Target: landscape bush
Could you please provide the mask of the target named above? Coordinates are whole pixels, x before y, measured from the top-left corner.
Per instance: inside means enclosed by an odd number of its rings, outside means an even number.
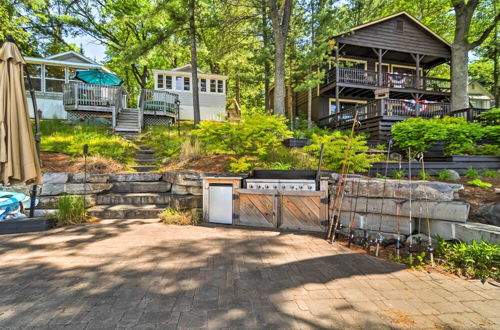
[[[83,155],[83,145],[88,144],[88,151],[90,156],[98,155],[109,158],[124,163],[131,163],[134,159],[134,154],[137,148],[134,144],[119,136],[111,134],[106,128],[97,126],[83,126],[66,124],[60,120],[41,120],[41,133],[43,137],[41,140],[41,151],[59,152],[74,155]]]
[[[55,217],[57,224],[61,226],[66,225],[85,223],[89,221],[89,217],[86,210],[84,197],[82,196],[63,195],[58,198],[55,204],[56,212]]]
[[[249,115],[243,115],[241,121],[237,123],[224,121],[220,122],[213,122],[205,121],[201,123],[196,131],[193,131],[193,135],[199,138],[210,152],[215,153],[224,153],[233,154],[239,156],[264,156],[270,153],[274,149],[281,145],[283,139],[288,138],[292,136],[292,132],[288,130],[286,123],[286,118],[282,116],[261,114],[257,114]]]
[[[177,209],[171,208],[167,208],[158,215],[161,221],[162,222],[168,225],[192,225],[196,223],[194,223],[192,214],[189,212],[184,212]]]
[[[496,244],[490,244],[483,241],[479,242],[473,241],[469,244],[464,242],[451,243],[446,241],[437,235],[436,237],[438,244],[435,250],[436,259],[439,264],[456,274],[476,278],[491,278],[495,280],[500,280],[500,245]]]
[[[465,176],[470,179],[475,179],[480,177],[480,174],[478,169],[472,168],[468,168],[470,169],[467,169]]]
[[[392,126],[392,133],[394,140],[399,147],[406,151],[411,147],[412,153],[425,152],[438,141],[443,141],[445,145],[445,155],[464,154],[464,150],[471,149],[479,139],[485,136],[487,129],[478,123],[469,123],[464,118],[458,117],[446,117],[444,118],[425,119],[421,118],[410,118]]]
[[[159,126],[149,126],[143,133],[141,141],[144,145],[149,146],[155,153],[156,160],[163,163],[180,155],[182,145],[186,139],[185,133],[180,136],[179,136],[176,130],[171,127]],[[183,125],[183,133],[187,131],[187,127]]]
[[[348,154],[348,160],[346,164],[349,173],[366,172],[369,167],[371,167],[371,164],[380,160],[382,156],[378,155],[371,155],[366,153],[369,149],[364,136],[358,135],[351,138],[350,136],[339,131],[334,131],[329,134],[320,136],[320,135],[313,134],[311,144],[303,148],[304,151],[309,152],[319,158],[321,147],[324,143],[323,165],[329,169],[340,171],[345,161],[345,155],[346,149]]]
[[[447,180],[453,177],[453,175],[449,170],[445,169],[444,170],[437,172],[437,175],[438,179],[443,180]]]

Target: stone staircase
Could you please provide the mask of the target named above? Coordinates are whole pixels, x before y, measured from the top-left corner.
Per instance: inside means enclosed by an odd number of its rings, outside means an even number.
[[[140,149],[136,152],[136,156],[135,161],[138,165],[130,166],[138,172],[150,172],[156,170],[157,166],[155,165],[154,152],[150,147],[139,143],[138,145]]]
[[[141,182],[128,181],[124,182],[114,182],[109,192],[102,194],[97,194],[95,198],[95,205],[89,209],[89,214],[102,219],[114,219],[157,218],[159,214],[166,208],[185,209],[195,209],[201,207],[201,196],[173,194],[171,190],[172,184],[164,181],[148,182]],[[143,175],[141,172],[137,174]]]
[[[140,133],[141,129],[139,126],[139,122],[138,119],[139,113],[138,109],[127,108],[123,108],[118,115],[117,118],[115,130],[117,132],[133,132]]]

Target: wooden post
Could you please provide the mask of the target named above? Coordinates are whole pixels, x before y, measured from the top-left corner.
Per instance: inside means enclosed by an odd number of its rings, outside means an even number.
[[[292,89],[290,85],[290,84],[288,85],[287,102],[288,110],[290,118],[290,129],[293,130],[294,128],[293,118],[292,99]]]
[[[337,113],[340,111],[339,90],[338,82],[339,80],[339,71],[340,73],[339,66],[339,50],[340,44],[337,44],[335,51],[336,53],[336,58],[335,56],[336,64],[336,75],[335,92],[335,96],[336,100],[335,102],[336,106],[335,113]],[[330,108],[328,112],[330,113],[331,109]]]
[[[382,49],[378,49],[377,51],[378,55],[378,66],[379,64],[378,73],[378,78],[379,86],[382,86],[383,84],[383,75],[382,54]]]

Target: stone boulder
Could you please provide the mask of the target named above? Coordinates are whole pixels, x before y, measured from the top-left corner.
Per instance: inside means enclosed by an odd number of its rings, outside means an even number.
[[[482,206],[476,210],[475,215],[476,216],[482,219],[485,223],[496,226],[500,226],[500,203],[496,203],[498,204],[490,205],[486,205]]]
[[[160,181],[160,180],[162,176],[160,173],[145,173],[141,172],[140,173],[136,173],[114,174],[110,174],[109,177],[109,182],[149,182]]]
[[[108,191],[112,188],[112,184],[104,183],[100,184],[96,183],[89,183],[85,184],[81,183],[76,183],[74,184],[43,184],[41,190],[41,196],[55,196],[63,194],[77,195],[88,194],[95,194],[104,192]]]
[[[85,175],[80,173],[76,174],[71,174],[69,180],[69,182],[74,183],[108,183],[110,178],[108,174],[87,174],[86,181],[85,180]]]
[[[42,182],[45,184],[60,184],[68,182],[69,174],[65,172],[47,172],[42,174]]]
[[[202,187],[202,182],[204,177],[215,176],[217,174],[209,173],[201,173],[185,171],[172,171],[170,172],[164,172],[162,177],[162,181],[170,182],[175,186],[183,186]]]

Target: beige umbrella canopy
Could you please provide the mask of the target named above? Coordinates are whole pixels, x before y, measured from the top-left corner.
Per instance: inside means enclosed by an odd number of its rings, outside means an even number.
[[[20,184],[41,183],[41,176],[40,163],[37,152],[28,109],[24,86],[23,69],[24,61],[19,50],[15,43],[6,41],[0,49],[0,182],[4,184]]]

